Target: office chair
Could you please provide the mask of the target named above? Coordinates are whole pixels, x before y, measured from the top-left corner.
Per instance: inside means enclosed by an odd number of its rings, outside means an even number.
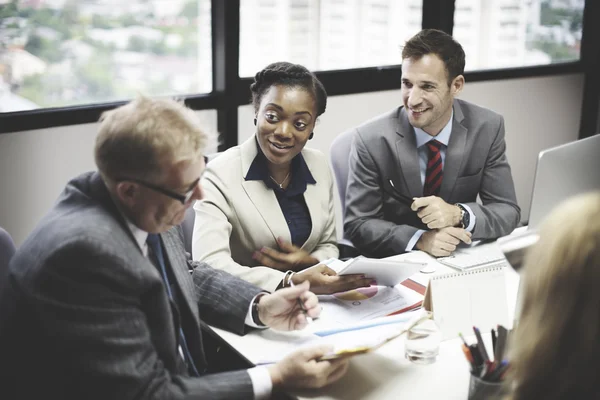
[[[337,185],[342,212],[342,220],[344,219],[345,209],[345,199],[349,170],[349,157],[354,131],[346,131],[335,138],[330,147],[329,155],[335,178]],[[344,237],[342,232],[342,237],[338,242],[338,246],[340,253],[340,259],[344,259],[354,257],[360,255],[359,251],[354,247],[350,240]]]
[[[186,252],[192,254],[192,237],[194,228],[195,214],[194,210],[193,205],[186,210],[183,222],[181,223],[181,227],[183,232],[184,242],[184,247]]]
[[[186,251],[192,254],[192,238],[194,229],[195,213],[192,205],[186,210],[183,222],[180,225],[182,229],[184,238],[184,247]],[[212,161],[222,153],[218,152],[216,153],[208,154],[207,157],[208,162]]]

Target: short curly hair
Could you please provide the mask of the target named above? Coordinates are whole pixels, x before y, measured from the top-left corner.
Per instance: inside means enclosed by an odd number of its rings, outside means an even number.
[[[256,74],[254,78],[254,82],[249,86],[252,93],[252,102],[257,113],[263,96],[272,86],[279,85],[287,87],[298,87],[306,90],[313,95],[316,105],[318,117],[325,112],[327,103],[327,94],[323,85],[316,76],[305,67],[301,65],[287,62],[275,62],[267,66]]]

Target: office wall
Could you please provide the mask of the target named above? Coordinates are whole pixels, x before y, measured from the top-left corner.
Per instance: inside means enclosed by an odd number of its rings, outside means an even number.
[[[96,123],[85,124],[18,132],[0,135],[0,225],[12,235],[17,245],[22,242],[44,214],[49,210],[68,181],[78,174],[95,169],[93,150],[97,127]],[[205,128],[216,133],[217,115],[215,110],[197,111]]]
[[[507,156],[513,172],[518,202],[522,209],[522,220],[528,219],[531,194],[538,152],[544,149],[575,140],[578,136],[583,86],[583,76],[578,74],[570,75],[468,83],[459,98],[473,102],[501,113],[505,118]],[[322,115],[315,129],[314,139],[308,142],[310,146],[327,152],[332,141],[336,135],[390,109],[399,106],[401,101],[399,90],[355,95],[338,96],[329,99],[326,113]],[[242,141],[254,132],[252,107],[244,106],[239,108],[239,140]],[[338,217],[340,212],[339,201],[337,207]],[[341,228],[341,221],[338,225],[338,235]]]
[[[0,135],[0,225],[10,232],[17,244],[21,243],[54,202],[66,183],[71,177],[94,168],[92,151],[96,128],[96,124],[87,124],[43,129]],[[461,98],[493,109],[503,114],[506,120],[508,155],[513,171],[519,204],[524,208],[523,217],[527,218],[537,154],[541,149],[576,140],[579,124],[583,79],[582,74],[485,82],[467,84]],[[321,118],[315,130],[315,137],[309,145],[326,152],[335,135],[398,105],[400,100],[398,90],[372,93],[330,97],[327,111]],[[252,107],[248,106],[239,107],[240,125],[239,137],[242,141],[254,132]],[[210,130],[216,130],[216,111],[200,111],[205,126]]]

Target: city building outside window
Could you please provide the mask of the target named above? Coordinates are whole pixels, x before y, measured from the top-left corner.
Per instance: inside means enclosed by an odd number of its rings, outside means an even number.
[[[314,71],[333,70],[392,65],[401,64],[401,47],[405,40],[421,30],[422,20],[422,0],[280,0],[276,1],[258,0],[240,0],[240,51],[239,70],[242,77],[252,76],[270,63],[283,60],[301,64]]]
[[[212,87],[211,26],[211,0],[0,0],[0,112],[24,111],[39,108],[95,104],[131,99],[139,93],[150,96],[175,96],[210,92]]]
[[[576,61],[580,59],[580,47],[582,35],[582,25],[584,0],[456,0],[455,5],[453,36],[463,45],[466,55],[466,70],[479,70],[529,66]]]

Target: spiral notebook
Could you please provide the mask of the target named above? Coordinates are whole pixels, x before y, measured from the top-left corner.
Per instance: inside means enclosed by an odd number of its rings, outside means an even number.
[[[489,331],[498,324],[510,326],[509,321],[508,298],[506,282],[505,267],[501,266],[494,266],[480,268],[475,270],[432,276],[428,286],[423,305],[428,310],[433,311],[434,319],[442,332],[444,339],[449,339],[457,336],[459,332],[466,334],[472,333],[472,326],[477,326],[483,332]]]
[[[470,247],[457,249],[451,256],[439,258],[436,260],[443,264],[462,271],[484,267],[507,265],[505,256],[497,243],[493,242]]]

